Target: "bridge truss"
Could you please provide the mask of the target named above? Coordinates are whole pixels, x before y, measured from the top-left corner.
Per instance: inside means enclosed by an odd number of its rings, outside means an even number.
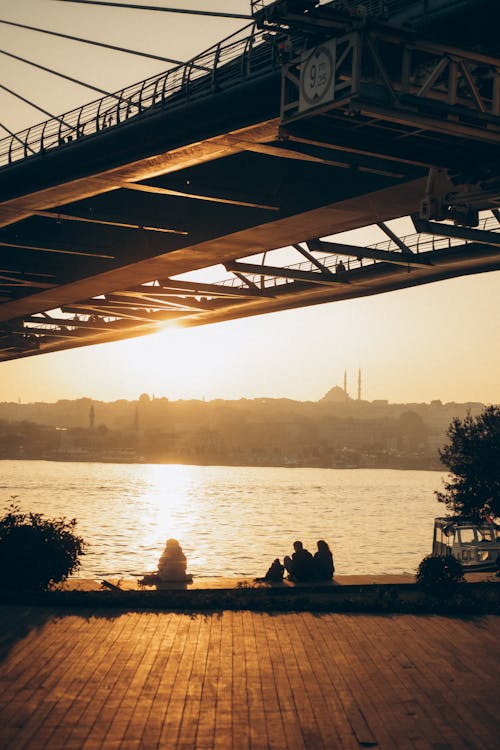
[[[0,141],[0,361],[153,333],[170,323],[194,326],[303,306],[370,295],[464,275],[500,269],[500,55],[490,44],[469,48],[436,41],[430,31],[422,37],[388,20],[348,13],[340,2],[320,6],[313,0],[284,0],[255,4],[257,24],[229,38],[185,64]],[[347,243],[343,231],[375,225],[388,239],[368,246]],[[410,213],[416,232],[399,237],[387,222]],[[416,3],[393,3],[396,12]]]
[[[382,221],[378,225],[388,236],[388,240],[365,247],[346,243],[335,237],[317,238],[294,244],[294,249],[302,261],[285,265],[273,260],[273,250],[258,258],[233,260],[225,264],[229,275],[213,283],[183,278],[160,278],[127,287],[4,323],[0,328],[0,357],[6,360],[46,352],[105,342],[157,332],[169,323],[194,326],[324,302],[339,301],[500,268],[500,212],[494,209],[494,214],[481,220],[481,228],[472,229],[413,218],[418,232],[400,238]],[[1,287],[51,288],[51,283],[40,276],[37,281],[1,274]]]

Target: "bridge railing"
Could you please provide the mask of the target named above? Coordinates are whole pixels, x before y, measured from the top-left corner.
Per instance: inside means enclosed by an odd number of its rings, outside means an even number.
[[[388,18],[405,12],[410,10],[413,16],[427,14],[439,9],[441,10],[447,6],[452,7],[461,3],[463,4],[463,0],[332,0],[331,5],[340,9],[347,10],[360,15],[377,16]]]
[[[250,24],[204,51],[186,63],[172,68],[167,71],[126,87],[112,94],[88,103],[54,118],[46,120],[0,140],[0,167],[56,148],[63,147],[82,138],[95,135],[138,116],[154,112],[160,107],[175,106],[190,98],[208,95],[219,89],[230,86],[246,78],[256,76],[279,65],[275,46],[265,41],[264,33]]]
[[[389,18],[396,15],[403,14],[407,11],[411,11],[412,16],[423,16],[438,9],[441,10],[447,6],[452,7],[459,4],[463,4],[463,0],[323,0],[319,0],[319,4],[331,7],[335,9],[346,11],[354,15]],[[253,15],[262,10],[267,6],[273,4],[274,0],[251,0],[251,10]]]
[[[470,241],[459,238],[445,237],[423,233],[414,233],[400,237],[401,241],[411,250],[418,255],[427,252],[450,249],[459,245],[469,244]],[[335,272],[340,260],[347,271],[387,262],[367,258],[330,254],[323,256],[316,255],[318,261],[328,270]],[[257,274],[244,273],[246,277],[253,283],[263,289],[268,289],[288,284],[295,283],[293,279]],[[404,259],[399,247],[392,239],[365,246],[369,249],[382,250],[394,253],[396,259],[400,261]],[[499,230],[499,222],[494,217],[482,217],[478,228],[482,230],[495,231]],[[309,260],[283,266],[283,268],[313,272],[318,270]],[[245,288],[245,283],[239,278],[234,276],[217,282],[218,285],[240,288]],[[360,253],[364,248],[360,246]]]

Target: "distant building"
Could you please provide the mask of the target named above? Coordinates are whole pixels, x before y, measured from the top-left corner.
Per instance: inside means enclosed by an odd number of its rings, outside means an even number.
[[[347,395],[344,389],[339,386],[334,386],[324,395],[321,401],[325,401],[333,403],[345,403]]]

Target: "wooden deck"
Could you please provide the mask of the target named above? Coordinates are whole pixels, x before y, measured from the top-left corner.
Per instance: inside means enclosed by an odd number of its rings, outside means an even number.
[[[206,616],[167,613],[75,610],[4,606],[0,608],[0,747],[4,750],[59,750],[133,750],[215,748],[222,750],[266,749],[353,750],[370,746],[395,750],[495,750],[498,746],[498,669],[500,618],[492,616],[472,619],[403,615],[396,616],[233,613]]]

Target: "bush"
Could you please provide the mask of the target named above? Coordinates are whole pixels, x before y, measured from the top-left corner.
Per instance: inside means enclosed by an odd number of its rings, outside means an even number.
[[[425,587],[430,587],[455,584],[464,581],[464,573],[462,564],[453,555],[439,556],[429,555],[422,560],[417,570],[416,579],[417,583]]]
[[[0,589],[17,590],[47,590],[55,584],[65,580],[80,565],[79,556],[84,553],[86,544],[82,538],[73,534],[77,519],[67,520],[63,518],[49,520],[36,513],[23,514],[13,501],[7,508],[7,512],[0,520]]]

